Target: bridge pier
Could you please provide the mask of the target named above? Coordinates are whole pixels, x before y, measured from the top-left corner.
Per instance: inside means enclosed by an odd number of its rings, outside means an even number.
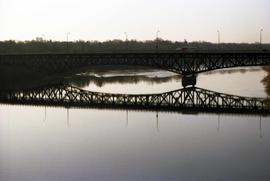
[[[197,75],[195,74],[192,74],[188,75],[183,75],[182,80],[182,85],[184,88],[187,87],[192,86],[193,88],[196,84],[197,80]]]

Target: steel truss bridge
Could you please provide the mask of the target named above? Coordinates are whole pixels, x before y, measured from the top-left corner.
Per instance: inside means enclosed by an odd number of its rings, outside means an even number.
[[[93,65],[133,65],[148,66],[166,70],[180,74],[189,75],[213,70],[233,67],[248,66],[262,66],[270,64],[270,52],[235,52],[207,53],[191,52],[189,53],[103,53],[81,54],[28,54],[0,55],[0,65],[23,66],[40,71],[43,71],[49,73],[58,73],[67,71],[73,69]]]
[[[54,84],[56,85],[51,85],[21,90],[10,90],[0,91],[0,102],[3,103],[13,104],[40,105],[59,106],[68,107],[88,107],[122,109],[162,110],[167,111],[175,111],[180,112],[184,111],[199,112],[216,112],[241,113],[270,114],[270,99],[244,97],[220,93],[195,87],[191,87],[158,94],[143,94],[139,95],[119,94],[101,93],[88,91],[66,84]]]

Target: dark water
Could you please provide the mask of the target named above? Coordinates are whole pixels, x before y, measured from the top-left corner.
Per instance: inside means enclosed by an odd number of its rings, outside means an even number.
[[[87,109],[70,109],[47,107],[0,105],[0,181],[78,181],[99,180],[103,181],[140,180],[195,180],[229,180],[252,180],[268,181],[270,177],[270,117],[256,115],[212,114],[187,114],[177,113],[109,110]],[[93,91],[119,93],[155,93],[169,91],[181,88],[181,76],[176,75],[165,71],[144,69],[137,70],[129,67],[118,67],[110,71],[97,69],[79,73],[75,76],[67,75],[66,79],[74,85]],[[266,97],[265,86],[262,81],[269,73],[258,67],[255,68],[222,70],[199,75],[197,86],[203,88],[220,92],[246,96]]]

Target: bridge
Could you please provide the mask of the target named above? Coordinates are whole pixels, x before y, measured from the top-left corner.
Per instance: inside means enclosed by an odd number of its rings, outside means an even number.
[[[138,95],[126,94],[115,94],[86,91],[68,84],[55,84],[53,85],[43,86],[19,90],[4,90],[0,91],[0,103],[17,104],[44,105],[70,107],[88,107],[122,109],[132,109],[155,110],[175,111],[180,112],[184,111],[199,112],[216,112],[239,113],[270,114],[270,99],[244,97],[220,93],[195,87],[191,87],[158,94],[142,94]]]
[[[189,53],[105,53],[77,54],[55,54],[51,53],[45,54],[4,54],[0,55],[0,65],[23,66],[40,71],[43,71],[49,73],[59,73],[82,67],[94,65],[135,65],[148,66],[166,70],[180,74],[186,75],[190,75],[213,70],[233,67],[250,66],[259,66],[270,65],[270,52],[217,52],[213,53],[207,52],[191,52]]]

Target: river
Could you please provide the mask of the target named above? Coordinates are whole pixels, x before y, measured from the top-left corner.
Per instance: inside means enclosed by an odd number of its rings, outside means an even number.
[[[115,181],[124,181],[151,180],[155,181],[172,180],[186,180],[190,181],[205,180],[226,180],[249,181],[253,180],[268,181],[270,177],[270,121],[269,116],[253,115],[195,113],[191,114],[183,113],[140,111],[127,110],[62,108],[0,104],[0,181],[86,181],[90,180]],[[125,67],[115,67],[110,70],[96,67],[73,75],[66,75],[65,79],[74,85],[87,90],[101,92],[137,94],[148,93],[159,93],[182,88],[181,81],[181,76],[165,71],[152,69]],[[267,97],[265,85],[262,80],[269,74],[260,67],[219,70],[207,73],[199,74],[197,78],[197,87],[219,92],[244,96],[259,97]]]

